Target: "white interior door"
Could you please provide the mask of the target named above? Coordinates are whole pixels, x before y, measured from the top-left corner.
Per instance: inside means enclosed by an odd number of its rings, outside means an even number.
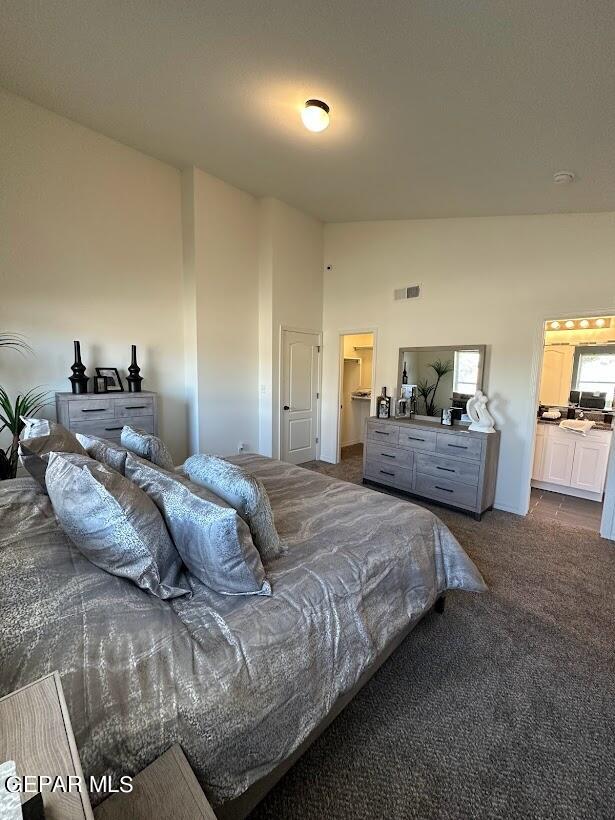
[[[317,458],[319,435],[319,391],[320,353],[320,334],[284,330],[282,334],[282,367],[281,398],[282,402],[281,459],[296,464],[303,463]]]

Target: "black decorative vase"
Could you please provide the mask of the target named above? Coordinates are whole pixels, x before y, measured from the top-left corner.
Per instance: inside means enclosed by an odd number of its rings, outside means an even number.
[[[144,378],[140,376],[140,368],[137,363],[136,352],[136,345],[131,345],[131,363],[128,369],[129,376],[127,376],[128,388],[129,392],[135,393],[137,392],[141,392],[141,384]]]
[[[69,379],[71,383],[73,394],[83,394],[87,393],[89,377],[85,376],[85,371],[86,369],[81,360],[80,341],[74,341],[74,349],[75,361],[71,367],[73,374]]]

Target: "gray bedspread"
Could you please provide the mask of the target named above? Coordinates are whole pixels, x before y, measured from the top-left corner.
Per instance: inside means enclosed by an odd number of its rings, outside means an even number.
[[[273,590],[273,596],[227,597],[194,582],[194,597],[163,602],[121,578],[110,576],[87,561],[66,539],[55,520],[49,499],[31,478],[0,483],[0,696],[59,669],[85,776],[135,774],[178,740],[211,801],[220,803],[237,796],[287,758],[394,637],[419,618],[446,589],[485,590],[480,574],[442,522],[428,511],[407,502],[263,457],[246,455],[233,458],[263,480],[272,502],[276,525],[289,552],[266,567]]]

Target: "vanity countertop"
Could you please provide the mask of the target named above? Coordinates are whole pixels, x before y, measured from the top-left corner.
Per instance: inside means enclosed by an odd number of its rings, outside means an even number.
[[[603,422],[594,420],[595,422],[594,427],[590,428],[594,430],[612,431],[613,429],[612,424],[608,424]],[[566,420],[564,415],[560,418],[555,420],[551,419],[547,419],[539,418],[537,420],[538,424],[559,425],[562,420]]]

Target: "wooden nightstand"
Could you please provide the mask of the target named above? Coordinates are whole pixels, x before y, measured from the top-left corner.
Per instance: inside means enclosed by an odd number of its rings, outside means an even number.
[[[171,818],[175,820],[216,820],[215,815],[179,745],[175,744],[141,772],[132,780],[133,790],[129,793],[114,794],[102,802],[95,810],[95,820],[161,820]]]
[[[87,792],[58,672],[55,672],[0,699],[0,760],[15,760],[18,776],[79,776],[83,785],[83,791],[61,792],[42,791],[46,819],[51,820],[88,820],[94,819]],[[22,803],[33,795],[21,793]]]

